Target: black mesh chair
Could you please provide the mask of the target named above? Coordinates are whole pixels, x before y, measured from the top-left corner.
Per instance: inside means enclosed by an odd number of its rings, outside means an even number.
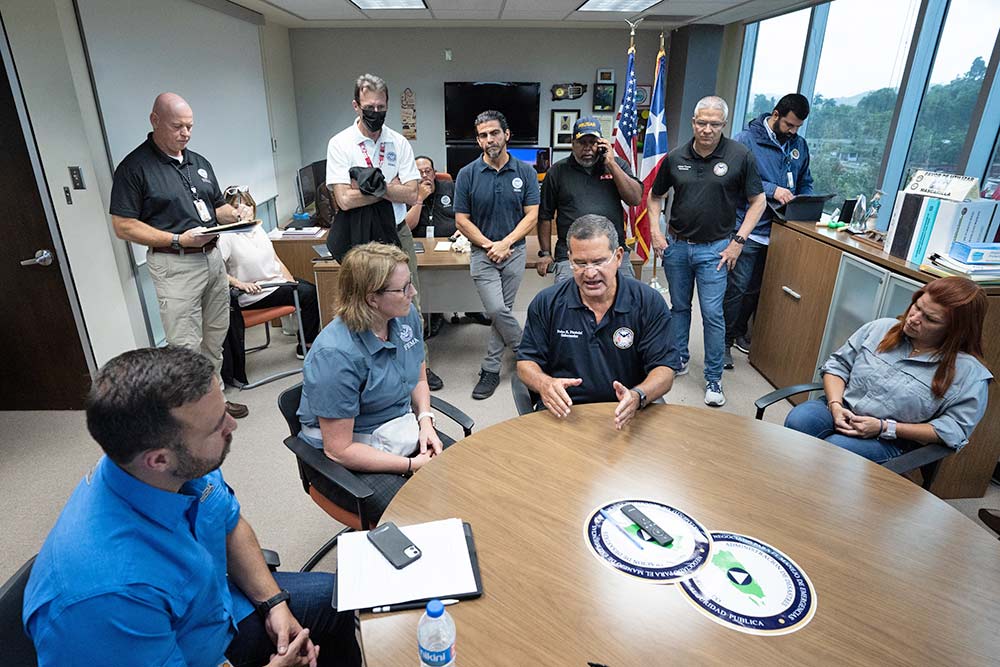
[[[298,437],[301,427],[297,414],[303,385],[299,383],[281,393],[278,399],[279,409],[289,428],[290,436],[284,440],[284,445],[296,455],[300,479],[304,490],[320,508],[331,517],[345,526],[307,560],[300,571],[304,572],[311,571],[324,556],[335,547],[340,535],[351,530],[366,530],[374,527],[377,517],[368,516],[366,501],[373,493],[372,489],[348,469],[328,458],[322,450],[313,447]],[[464,436],[471,435],[475,423],[468,415],[449,403],[432,395],[430,407],[461,426]],[[353,499],[352,507],[344,507],[336,503],[319,491],[310,481],[310,474],[321,476]],[[439,436],[445,445],[455,443],[454,439],[439,431]]]
[[[929,490],[938,471],[941,460],[954,453],[955,450],[940,444],[927,444],[915,448],[891,459],[881,465],[887,469],[898,474],[908,473],[919,468],[923,479],[922,488]],[[762,420],[767,407],[777,402],[801,393],[824,390],[823,382],[815,382],[781,388],[762,396],[755,401],[756,412],[755,419]]]
[[[22,622],[22,610],[25,590],[35,559],[33,555],[0,589],[0,645],[3,655],[2,663],[10,667],[37,667],[37,658],[33,644],[24,632]]]

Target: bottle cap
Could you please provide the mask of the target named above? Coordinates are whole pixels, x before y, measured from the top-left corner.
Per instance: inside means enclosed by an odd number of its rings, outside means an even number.
[[[438,618],[444,613],[444,606],[439,599],[432,599],[427,603],[426,610],[427,615],[431,618]]]

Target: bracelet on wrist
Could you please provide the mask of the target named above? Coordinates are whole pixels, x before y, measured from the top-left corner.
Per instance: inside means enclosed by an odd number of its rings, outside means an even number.
[[[827,405],[828,405],[828,408],[833,408],[831,407],[835,404],[839,404],[842,408],[843,407],[843,403],[842,402],[838,400],[833,400],[835,401],[829,401]]]
[[[413,473],[412,468],[412,458],[407,457],[407,470],[403,476],[407,478],[411,477]]]

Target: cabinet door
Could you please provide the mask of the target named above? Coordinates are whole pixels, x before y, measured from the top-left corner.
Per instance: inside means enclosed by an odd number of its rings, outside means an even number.
[[[889,277],[887,270],[844,253],[841,259],[837,280],[826,321],[827,325],[817,359],[814,379],[819,379],[818,368],[862,325],[877,318],[882,297],[883,287]]]
[[[878,314],[878,318],[891,317],[898,317],[904,313],[910,305],[913,293],[923,285],[914,280],[890,273]]]
[[[771,243],[766,264],[752,338],[750,363],[777,388],[810,381],[813,376],[817,355],[842,253],[834,247],[777,223],[772,225]]]

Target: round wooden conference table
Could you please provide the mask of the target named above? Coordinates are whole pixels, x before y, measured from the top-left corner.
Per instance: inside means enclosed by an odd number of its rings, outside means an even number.
[[[679,664],[919,665],[985,665],[1000,661],[1000,543],[970,519],[910,481],[848,452],[776,425],[705,408],[655,404],[642,412],[624,432],[613,430],[613,404],[576,405],[564,421],[542,412],[499,423],[463,440],[404,484],[382,519],[404,525],[457,516],[472,525],[485,595],[448,607],[457,625],[457,664],[463,667],[498,665],[586,665],[590,662],[615,667]],[[795,633],[760,637],[724,627],[703,615],[672,585],[654,585],[629,578],[598,561],[585,541],[583,526],[596,507],[623,497],[655,500],[682,510],[709,529],[749,535],[782,550],[805,571],[816,591],[816,611],[810,622]],[[361,614],[361,630],[368,667],[411,666],[418,663],[416,633],[420,610],[387,614]]]

